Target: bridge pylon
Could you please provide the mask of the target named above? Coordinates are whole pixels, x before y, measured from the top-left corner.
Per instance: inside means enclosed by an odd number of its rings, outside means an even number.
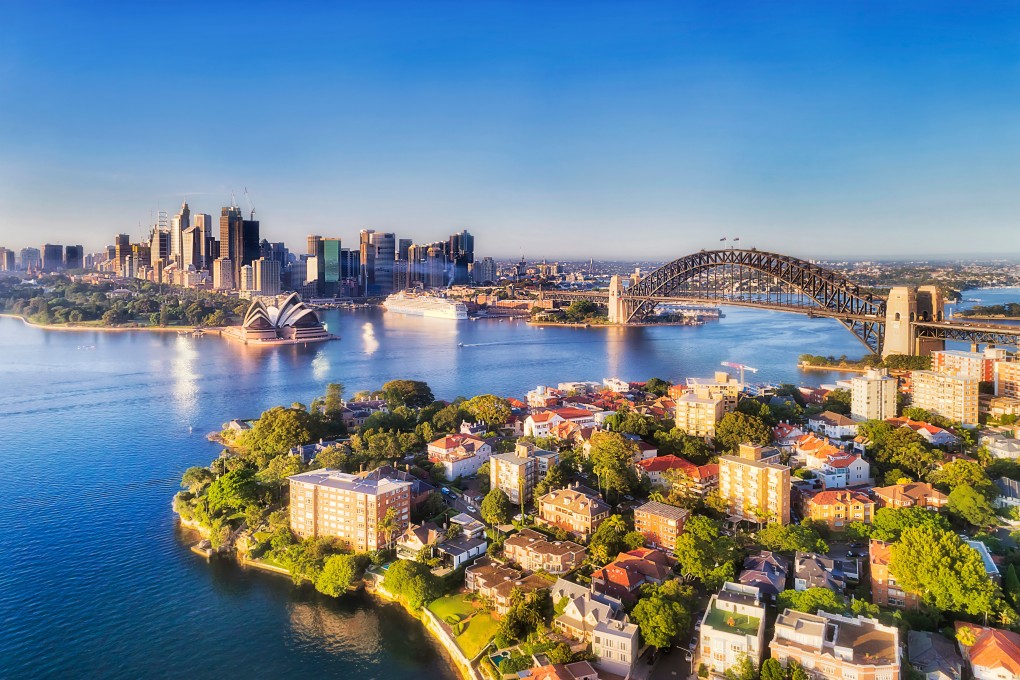
[[[626,305],[623,294],[623,289],[620,275],[613,275],[610,280],[608,296],[608,316],[610,323],[617,324],[623,324],[627,322]]]
[[[882,349],[883,358],[897,354],[906,355],[929,356],[932,351],[944,349],[946,343],[942,340],[919,338],[914,327],[915,322],[943,321],[944,300],[941,290],[936,286],[927,285],[916,288],[906,287],[894,287],[890,289],[886,305],[886,319]]]

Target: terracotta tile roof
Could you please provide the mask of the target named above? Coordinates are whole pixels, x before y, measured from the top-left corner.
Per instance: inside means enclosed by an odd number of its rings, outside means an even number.
[[[575,489],[560,489],[549,492],[539,499],[540,506],[551,505],[568,511],[572,513],[589,517],[594,517],[609,511],[611,507],[599,498],[591,496]]]
[[[454,449],[463,444],[469,451],[486,443],[484,439],[472,435],[464,434],[451,434],[430,443],[431,446],[448,450]]]
[[[822,422],[830,426],[844,427],[845,426],[857,425],[858,423],[852,419],[844,415],[829,411],[825,411],[813,416],[809,416],[809,420]]]
[[[545,412],[535,413],[530,415],[530,419],[536,424],[541,423],[545,423],[552,419],[555,414],[550,411]]]
[[[876,495],[890,502],[901,503],[908,500],[914,503],[920,503],[926,496],[940,502],[947,501],[947,496],[927,483],[917,482],[912,482],[907,484],[901,484],[875,488],[871,491]]]
[[[859,460],[860,460],[860,457],[855,455],[843,455],[836,457],[829,457],[826,463],[829,467],[842,469],[850,466]]]
[[[565,408],[555,409],[553,412],[557,415],[566,420],[580,419],[593,418],[593,412],[585,409],[567,407]]]
[[[843,490],[827,490],[818,493],[808,499],[808,502],[814,505],[824,506],[831,505],[844,505],[853,502],[863,503],[869,505],[873,505],[873,501],[865,494],[859,491]]]
[[[957,631],[963,627],[969,627],[973,629],[976,636],[975,644],[965,651],[973,666],[991,669],[1000,668],[1014,676],[1020,675],[1020,635],[1010,631],[992,628],[988,628],[965,622],[956,621],[955,626]]]
[[[646,473],[655,472],[661,472],[669,470],[679,470],[692,477],[698,473],[698,467],[685,459],[672,455],[664,455],[639,461],[636,465],[640,466]]]

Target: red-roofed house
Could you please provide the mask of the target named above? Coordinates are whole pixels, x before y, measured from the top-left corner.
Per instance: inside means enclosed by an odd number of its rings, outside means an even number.
[[[447,479],[453,480],[458,477],[475,475],[482,464],[488,461],[492,453],[491,445],[485,440],[470,434],[451,434],[428,444],[429,461],[442,465]]]
[[[923,421],[916,421],[903,417],[886,419],[886,422],[896,427],[907,427],[918,433],[922,437],[930,444],[934,446],[954,446],[960,443],[960,439],[953,433],[945,429]]]
[[[719,464],[697,466],[685,459],[672,455],[665,455],[638,461],[635,466],[639,476],[647,476],[654,487],[666,488],[675,483],[681,483],[692,486],[699,495],[703,496],[718,485],[719,475]]]
[[[591,584],[593,591],[623,600],[633,601],[642,585],[648,583],[661,584],[669,576],[671,569],[665,553],[656,549],[640,548],[624,553],[620,553],[614,561],[593,573]]]
[[[773,441],[774,445],[787,449],[793,447],[799,438],[806,434],[800,427],[787,423],[779,423],[773,430]]]
[[[561,423],[569,422],[581,427],[593,426],[596,422],[594,412],[585,409],[573,408],[561,408],[533,413],[526,418],[524,425],[524,436],[549,437],[551,429]]]
[[[794,455],[797,460],[803,463],[806,468],[816,473],[821,479],[826,489],[843,488],[869,483],[870,478],[870,464],[863,457],[848,452],[833,444],[826,438],[821,438],[813,434],[807,434],[798,438],[794,445]]]
[[[964,658],[970,666],[975,680],[1020,680],[1020,635],[1010,631],[985,627],[966,622],[956,621],[955,626],[957,631],[965,627],[971,628],[975,636],[975,643],[971,646],[961,645]]]

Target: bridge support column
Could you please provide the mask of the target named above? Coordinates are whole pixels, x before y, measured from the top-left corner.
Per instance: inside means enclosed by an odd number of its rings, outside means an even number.
[[[619,275],[613,275],[610,280],[608,298],[608,316],[610,323],[619,324],[627,323],[625,304],[623,298],[623,289],[621,279]]]
[[[898,354],[924,356],[930,355],[932,351],[944,349],[945,343],[941,340],[917,338],[913,325],[915,321],[941,321],[943,317],[944,301],[940,290],[934,286],[923,286],[919,288],[891,287],[886,305],[886,320],[883,339],[883,357]]]

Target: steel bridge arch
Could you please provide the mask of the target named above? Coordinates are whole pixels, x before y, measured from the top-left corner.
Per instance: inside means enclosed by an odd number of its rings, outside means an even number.
[[[648,315],[656,305],[671,298],[678,299],[691,298],[691,293],[682,287],[701,273],[717,269],[737,269],[769,276],[809,299],[813,304],[797,305],[789,310],[835,318],[849,330],[873,353],[881,354],[885,315],[885,301],[861,292],[858,285],[839,273],[794,257],[753,249],[703,250],[672,261],[647,275],[625,292],[624,297],[629,303],[625,321],[629,322]],[[714,290],[710,298],[725,303],[728,299],[724,290]],[[736,304],[776,308],[775,304],[731,300]]]

